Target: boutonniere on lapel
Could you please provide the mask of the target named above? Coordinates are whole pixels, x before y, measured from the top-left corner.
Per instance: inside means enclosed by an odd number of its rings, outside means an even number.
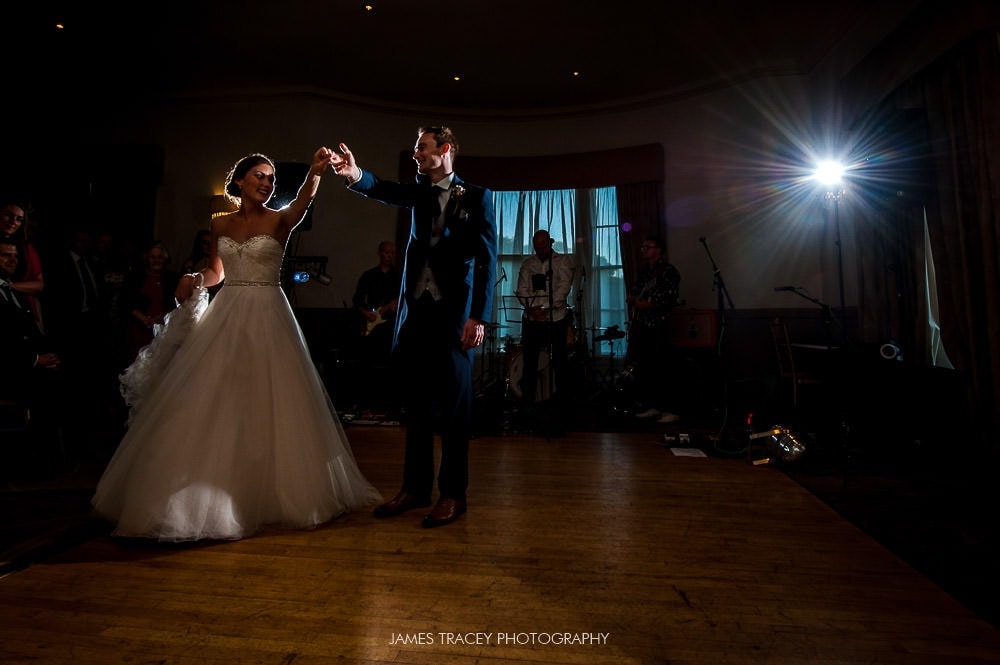
[[[468,211],[463,208],[462,203],[462,198],[467,190],[462,185],[455,185],[450,188],[449,204],[450,210],[450,214],[457,217],[463,221],[467,219],[469,215]]]

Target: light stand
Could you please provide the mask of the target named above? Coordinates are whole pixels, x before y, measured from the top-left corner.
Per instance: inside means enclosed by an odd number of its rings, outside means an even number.
[[[825,197],[827,201],[831,202],[833,209],[835,241],[837,249],[837,258],[839,301],[838,317],[840,321],[841,335],[841,348],[846,348],[847,337],[845,291],[843,260],[843,252],[839,208],[839,204],[843,194],[843,188],[826,192]]]
[[[830,160],[821,162],[817,165],[814,177],[825,187],[825,200],[832,203],[834,215],[834,225],[835,241],[837,248],[837,261],[839,296],[839,308],[838,312],[841,328],[841,347],[846,349],[847,336],[845,291],[843,261],[843,250],[840,224],[839,203],[844,194],[843,179],[845,168],[842,164]]]
[[[838,318],[840,326],[840,354],[846,354],[848,349],[843,253],[839,208],[844,191],[840,184],[839,172],[835,178],[826,182],[828,188],[825,194],[824,198],[832,204],[833,208],[834,237],[837,248],[837,260],[839,301]],[[851,460],[851,424],[845,399],[846,389],[843,384],[845,368],[844,363],[848,357],[842,355],[840,364],[838,362],[837,394],[839,418],[838,426],[840,443],[840,452],[846,472]]]

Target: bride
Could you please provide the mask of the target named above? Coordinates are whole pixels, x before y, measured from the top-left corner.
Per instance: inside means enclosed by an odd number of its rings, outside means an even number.
[[[152,342],[122,376],[122,391],[130,406],[129,427],[98,483],[92,504],[98,514],[116,524],[112,535],[174,541],[244,538],[266,525],[310,529],[347,511],[364,508],[382,499],[359,470],[332,403],[320,379],[279,280],[285,246],[292,231],[303,218],[334,153],[323,146],[313,154],[310,169],[294,200],[279,211],[265,206],[275,190],[275,165],[265,154],[253,153],[236,162],[226,178],[226,195],[239,203],[239,210],[211,221],[212,250],[206,269],[182,276],[175,295],[183,305],[173,312]],[[208,304],[206,289],[224,281],[222,288]]]

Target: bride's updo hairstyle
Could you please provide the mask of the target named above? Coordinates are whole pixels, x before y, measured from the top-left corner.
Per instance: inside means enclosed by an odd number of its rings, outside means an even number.
[[[261,153],[251,153],[238,161],[229,171],[226,178],[225,189],[225,194],[232,203],[239,206],[240,202],[240,189],[239,185],[236,181],[241,179],[252,169],[261,164],[268,164],[275,170],[274,162],[267,156]]]

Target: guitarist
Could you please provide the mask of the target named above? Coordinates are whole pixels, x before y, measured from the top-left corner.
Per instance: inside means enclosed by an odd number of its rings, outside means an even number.
[[[666,410],[671,400],[669,371],[671,355],[670,317],[673,308],[678,302],[680,275],[676,267],[666,261],[663,255],[664,243],[659,235],[647,235],[640,246],[642,262],[638,276],[625,300],[631,308],[626,363],[635,368],[639,402],[636,406],[636,418],[657,418],[663,423],[676,421],[678,416]]]
[[[353,305],[360,315],[360,347],[363,375],[370,378],[366,381],[361,381],[362,400],[371,408],[393,408],[392,404],[373,404],[385,391],[384,386],[388,385],[383,374],[388,370],[401,281],[401,272],[396,265],[395,243],[385,240],[378,244],[378,264],[362,273],[359,279],[352,299]]]
[[[381,241],[378,247],[378,264],[362,273],[358,281],[353,297],[353,305],[361,314],[363,321],[361,333],[365,337],[377,334],[391,342],[391,335],[394,325],[385,326],[384,323],[394,324],[401,280],[401,274],[395,264],[395,244],[390,241]]]

